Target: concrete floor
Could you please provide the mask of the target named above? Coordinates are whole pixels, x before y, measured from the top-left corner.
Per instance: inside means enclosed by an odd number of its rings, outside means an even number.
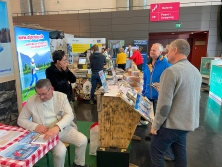
[[[222,167],[222,158],[221,154],[222,150],[222,113],[221,115],[222,108],[218,104],[208,97],[208,92],[201,92],[200,111],[200,127],[194,132],[189,132],[187,139],[187,153],[188,167]],[[135,134],[141,137],[143,139],[140,141],[132,141],[132,146],[130,156],[130,162],[141,167],[147,167],[151,166],[151,161],[150,157],[149,150],[150,141],[146,141],[144,138],[148,131],[148,126],[142,127],[137,127]],[[96,109],[96,105],[90,105],[88,101],[79,101],[75,103],[75,109],[77,117],[77,120],[82,121],[94,121],[94,122],[98,121],[98,114]],[[171,162],[166,162],[164,167],[173,167],[175,163]]]

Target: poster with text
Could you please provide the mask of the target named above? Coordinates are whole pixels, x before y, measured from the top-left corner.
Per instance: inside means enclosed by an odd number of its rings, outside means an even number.
[[[4,2],[0,1],[0,11],[1,15],[0,24],[0,60],[1,58],[0,65],[0,77],[2,77],[12,75],[14,74],[13,66],[12,49],[11,44],[10,31],[8,19],[7,5],[6,2]]]
[[[15,35],[17,52],[19,67],[21,86],[22,95],[22,99],[23,105],[26,100],[31,96],[35,94],[35,90],[34,87],[36,83],[39,79],[43,79],[46,78],[45,73],[46,67],[47,69],[50,65],[51,60],[50,55],[50,50],[49,33],[45,31],[26,28],[19,27],[15,27],[14,29],[15,31]]]

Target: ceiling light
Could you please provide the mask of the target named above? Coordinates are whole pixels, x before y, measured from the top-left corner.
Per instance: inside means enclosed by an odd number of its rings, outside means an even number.
[[[190,33],[193,34],[193,32]]]
[[[171,33],[174,34],[176,33]]]

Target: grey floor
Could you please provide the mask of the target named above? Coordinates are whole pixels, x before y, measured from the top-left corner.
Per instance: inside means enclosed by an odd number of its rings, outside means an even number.
[[[222,108],[218,104],[208,97],[208,92],[203,92],[202,90],[201,94],[200,109],[200,127],[194,132],[189,132],[187,139],[187,153],[188,167],[221,167],[222,165],[222,116],[221,111],[222,113]],[[137,127],[135,134],[141,137],[143,139],[140,141],[132,141],[132,147],[130,153],[130,162],[141,167],[147,167],[151,166],[151,163],[149,149],[150,141],[146,141],[144,138],[148,131],[148,126],[142,127]],[[96,109],[96,105],[90,105],[88,101],[79,101],[75,103],[75,109],[77,117],[77,120],[82,121],[98,121],[98,115]],[[175,163],[171,162],[166,162],[164,167],[173,167]]]

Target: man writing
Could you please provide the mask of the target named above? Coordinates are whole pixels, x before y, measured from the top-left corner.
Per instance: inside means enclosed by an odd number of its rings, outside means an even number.
[[[186,152],[186,137],[189,131],[194,131],[199,125],[199,104],[200,98],[201,76],[199,72],[187,59],[190,52],[190,47],[189,43],[185,40],[181,39],[177,39],[171,43],[168,49],[168,58],[169,62],[173,65],[165,70],[161,76],[160,83],[159,97],[158,99],[155,118],[152,124],[151,133],[154,135],[151,140],[150,149],[152,164],[153,167],[164,167],[164,154],[171,144],[175,159],[175,166],[183,167],[187,167]]]
[[[75,162],[73,163],[73,167],[85,167],[85,154],[87,143],[87,138],[82,133],[78,132],[77,128],[73,120],[74,116],[70,105],[66,95],[62,93],[53,90],[53,87],[48,79],[40,79],[36,84],[35,88],[36,94],[28,99],[26,104],[23,108],[18,118],[18,125],[30,131],[34,131],[44,135],[44,139],[47,140],[56,136],[59,135],[59,143],[52,150],[54,167],[64,167],[66,152],[66,146],[61,142],[66,142],[75,145]],[[32,121],[29,119],[32,118]]]

